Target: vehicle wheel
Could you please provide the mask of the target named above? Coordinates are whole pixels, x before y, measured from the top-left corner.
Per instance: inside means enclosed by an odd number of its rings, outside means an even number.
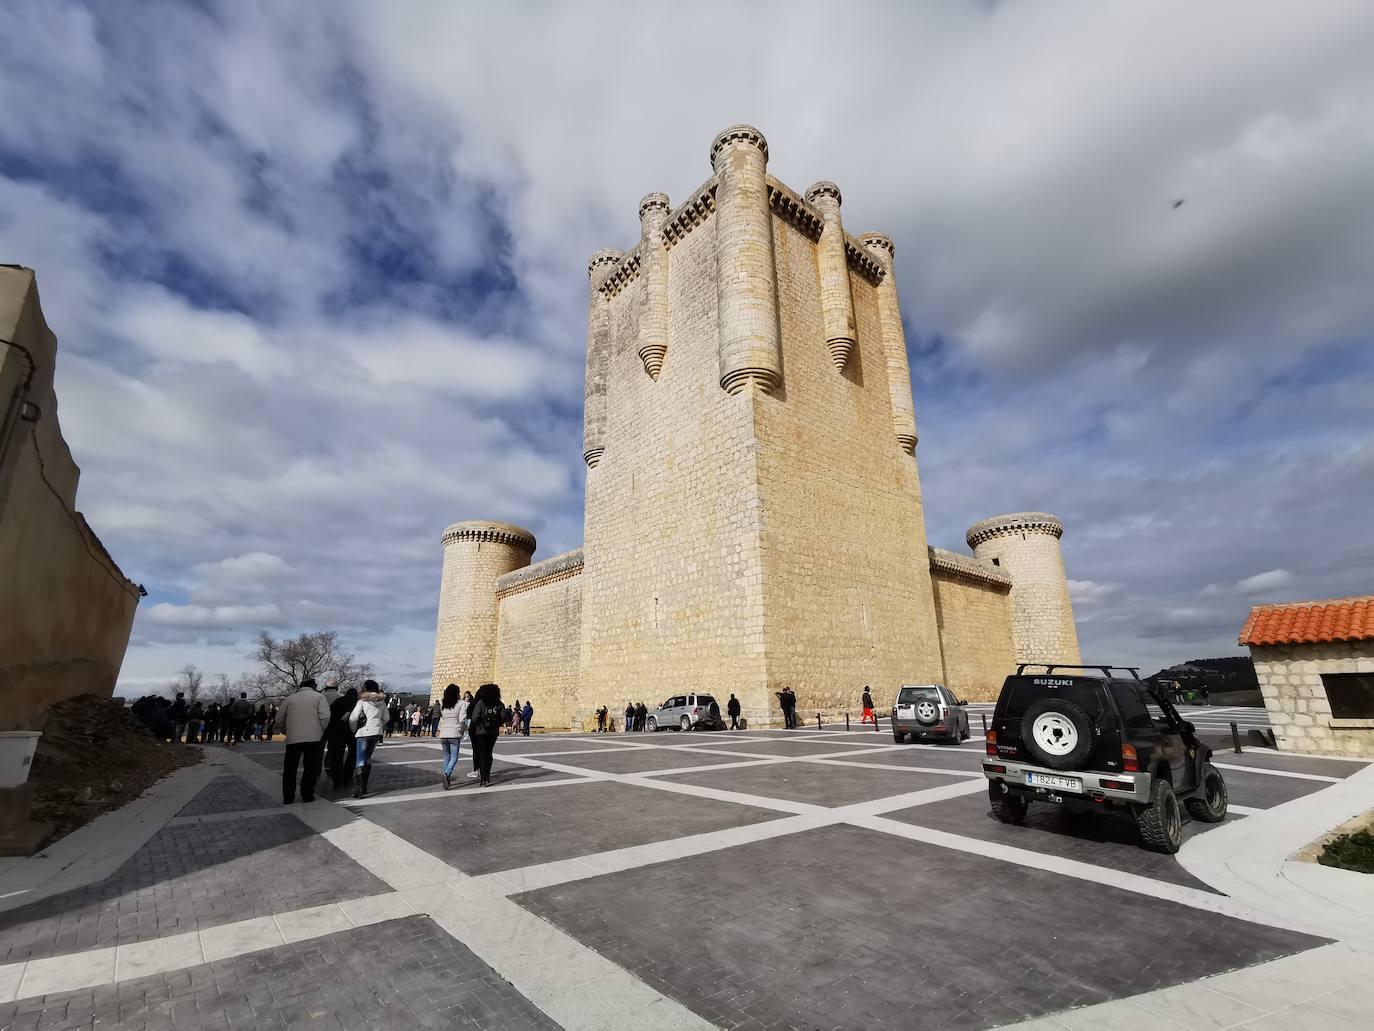
[[[1154,781],[1150,804],[1135,807],[1135,816],[1143,847],[1148,850],[1166,854],[1175,854],[1182,845],[1182,819],[1177,797],[1171,784],[1163,779]]]
[[[899,744],[904,743],[907,737],[906,734],[894,731],[893,734],[894,741]]]
[[[1203,763],[1201,770],[1201,783],[1196,793],[1185,800],[1185,806],[1191,818],[1204,823],[1221,823],[1226,817],[1228,806],[1228,792],[1223,778],[1218,770],[1210,763]]]
[[[933,701],[929,699],[924,699],[916,705],[915,714],[916,721],[924,726],[930,726],[936,723],[939,717],[939,706]]]
[[[691,719],[685,715],[680,718],[679,729],[684,732],[689,732],[692,728]]]
[[[1061,698],[1044,698],[1030,705],[1023,716],[1021,728],[1023,743],[1032,756],[1044,765],[1056,769],[1071,769],[1079,767],[1089,759],[1096,746],[1094,725],[1086,712],[1075,703]]]
[[[655,732],[659,729],[655,717],[650,716],[647,720],[647,729],[651,732]]]
[[[997,784],[989,783],[988,792],[992,815],[1001,822],[1008,824],[1019,825],[1023,821],[1029,805],[1025,799],[1017,795],[1003,792]]]

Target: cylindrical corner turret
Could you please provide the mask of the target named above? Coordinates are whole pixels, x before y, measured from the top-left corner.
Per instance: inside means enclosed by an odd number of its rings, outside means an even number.
[[[782,365],[776,302],[776,273],[768,187],[766,182],[767,142],[757,129],[739,124],[721,132],[712,143],[711,159],[717,180],[715,204],[718,265],[717,288],[718,298],[720,386],[733,395],[752,383],[768,393],[780,386]]]
[[[965,539],[978,559],[992,562],[1012,578],[1011,597],[1014,646],[1017,662],[1080,664],[1081,658],[1060,543],[1064,528],[1059,518],[1044,512],[1024,512],[1002,515],[977,522],[968,529]]]
[[[824,332],[828,351],[837,369],[844,371],[855,345],[857,330],[845,242],[845,235],[840,214],[841,196],[838,186],[832,182],[819,181],[807,189],[805,199],[819,211],[824,222],[818,247],[819,279]]]
[[[622,252],[608,247],[594,253],[588,263],[589,299],[586,370],[584,392],[584,459],[589,469],[597,467],[604,452],[604,437],[606,422],[606,396],[610,341],[610,318],[608,301],[600,291],[606,280],[624,258]]]
[[[644,280],[644,306],[639,325],[639,356],[648,375],[655,381],[659,378],[668,348],[668,279],[667,252],[664,245],[663,228],[669,213],[669,199],[665,193],[650,193],[641,200],[639,210],[641,229],[640,259],[642,276]]]
[[[912,392],[910,371],[893,268],[895,246],[889,237],[880,233],[865,233],[860,241],[884,269],[884,274],[877,288],[879,315],[896,439],[904,451],[914,455],[918,437]]]
[[[449,682],[471,691],[495,677],[499,607],[495,582],[503,574],[527,566],[536,547],[535,535],[520,527],[503,522],[472,520],[452,524],[442,532],[443,556],[431,697],[438,699]]]

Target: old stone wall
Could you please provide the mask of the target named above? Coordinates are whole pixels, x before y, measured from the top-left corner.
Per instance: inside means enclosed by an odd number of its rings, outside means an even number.
[[[1374,757],[1374,719],[1334,719],[1321,677],[1323,673],[1374,673],[1374,640],[1312,644],[1249,647],[1278,747],[1287,751]]]
[[[37,729],[43,713],[54,701],[84,693],[111,695],[124,657],[140,589],[128,581],[75,507],[79,473],[61,433],[53,384],[57,342],[44,321],[32,270],[0,266],[0,336],[26,348],[33,362],[16,347],[0,346],[0,424],[17,392],[28,382],[27,398],[41,413],[36,422],[18,419],[0,457],[0,696],[6,701],[0,712],[0,730]]]
[[[991,570],[978,570],[976,560],[931,548],[935,610],[944,662],[944,682],[959,698],[974,701],[995,700],[1005,677],[1015,671],[1015,657],[1012,642],[1012,612],[1010,600],[1010,580]]]
[[[564,729],[573,725],[577,710],[581,639],[582,591],[582,555],[579,551],[557,556],[502,578],[499,582],[500,622],[497,642],[496,677],[505,699],[530,700],[535,708],[534,726]]]
[[[833,712],[855,707],[866,683],[886,705],[903,682],[938,682],[942,673],[916,464],[896,439],[875,285],[868,277],[849,272],[857,339],[840,370],[828,345],[818,266],[818,242],[806,228],[778,217],[773,222],[784,377],[780,389],[754,395],[764,575],[769,702],[776,719],[775,691],[791,685],[802,712]]]
[[[639,316],[644,303],[642,278],[612,275],[604,453],[586,476],[580,710],[586,716],[604,703],[614,711],[633,699],[653,707],[672,694],[700,688],[736,692],[748,707],[762,707],[766,682],[752,403],[748,390],[732,395],[722,389],[718,351],[715,218],[709,215],[710,193],[699,192],[668,219],[667,228],[673,243],[667,253],[667,351],[656,381],[639,356]],[[698,208],[705,217],[693,222],[680,216]]]

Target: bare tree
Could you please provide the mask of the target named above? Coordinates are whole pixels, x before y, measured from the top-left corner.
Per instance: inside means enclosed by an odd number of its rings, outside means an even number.
[[[351,687],[361,688],[363,680],[373,677],[373,665],[358,660],[340,644],[334,631],[304,633],[293,639],[278,639],[264,629],[258,636],[258,646],[254,655],[260,670],[244,679],[252,679],[253,685],[250,696],[256,693],[259,698],[275,697],[295,692],[306,677],[313,677],[319,682],[329,678],[337,678],[341,691]]]
[[[222,704],[230,700],[233,696],[233,692],[230,679],[227,674],[221,672],[214,675],[214,681],[209,687],[204,689],[207,703],[216,702]]]
[[[188,704],[196,702],[202,690],[203,674],[194,663],[187,663],[178,673],[171,686],[173,695],[178,692],[184,693]]]

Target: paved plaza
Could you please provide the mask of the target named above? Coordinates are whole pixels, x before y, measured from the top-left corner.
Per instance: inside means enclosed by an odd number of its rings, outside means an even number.
[[[1021,828],[991,819],[980,769],[982,706],[973,706],[974,739],[959,746],[896,744],[888,730],[828,725],[742,733],[555,735],[500,739],[493,787],[476,789],[466,748],[453,791],[443,790],[437,741],[396,737],[379,747],[370,796],[280,805],[280,744],[208,749],[207,762],[177,774],[125,810],[106,816],[37,857],[0,867],[0,1028],[695,1028],[1130,1027],[1368,1028],[1360,984],[1374,960],[1374,904],[1355,874],[1348,897],[1306,883],[1285,857],[1349,808],[1374,805],[1374,773],[1367,762],[1230,750],[1230,721],[1244,731],[1265,725],[1263,710],[1185,709],[1214,747],[1230,791],[1232,815],[1220,826],[1192,824],[1177,858],[1141,851],[1129,818],[1078,817],[1037,806]]]

